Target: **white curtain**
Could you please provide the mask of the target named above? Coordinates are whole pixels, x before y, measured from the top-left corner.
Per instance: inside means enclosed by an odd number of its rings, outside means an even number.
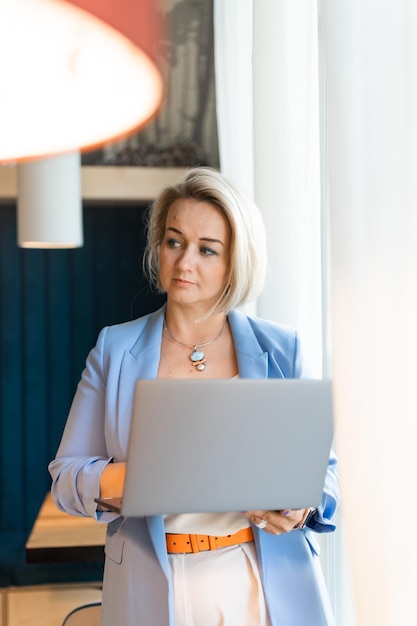
[[[317,14],[315,0],[214,0],[216,86],[221,170],[254,197],[263,214],[268,234],[269,271],[266,288],[256,304],[256,311],[261,316],[286,323],[298,329],[304,341],[312,371],[320,376],[322,364],[321,275],[321,236],[320,211],[317,52]]]
[[[417,2],[408,0],[322,0],[323,35],[325,52],[329,204],[331,225],[333,374],[335,393],[336,429],[342,486],[342,515],[347,533],[349,557],[352,567],[358,626],[410,626],[417,623],[416,574],[417,548],[414,533],[417,516],[416,483],[417,399],[416,395],[417,315]]]
[[[253,0],[214,0],[214,29],[216,104],[220,165],[222,173],[235,182],[252,198],[254,194],[253,147],[253,108],[252,103],[253,83],[252,79],[253,13]]]
[[[320,189],[319,150],[317,21],[317,9],[315,0],[265,0],[254,4],[253,89],[254,115],[254,152],[255,198],[263,213],[268,233],[269,274],[265,290],[258,303],[259,314],[288,324],[298,329],[303,339],[313,372],[320,376],[322,361],[322,317]]]

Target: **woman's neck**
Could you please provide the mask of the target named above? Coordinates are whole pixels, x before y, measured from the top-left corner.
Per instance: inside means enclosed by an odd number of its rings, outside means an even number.
[[[223,313],[217,313],[205,318],[206,311],[182,307],[172,306],[167,304],[165,315],[165,323],[169,333],[179,341],[185,343],[192,345],[203,343],[212,339],[221,331],[226,321],[226,315]]]

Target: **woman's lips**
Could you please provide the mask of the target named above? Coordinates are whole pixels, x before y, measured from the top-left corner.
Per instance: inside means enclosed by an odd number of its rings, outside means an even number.
[[[193,285],[193,283],[189,281],[182,279],[178,278],[174,278],[174,281],[177,286],[183,286],[185,287]]]

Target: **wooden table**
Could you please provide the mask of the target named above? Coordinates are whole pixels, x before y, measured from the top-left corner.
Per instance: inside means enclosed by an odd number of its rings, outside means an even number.
[[[91,518],[73,516],[62,512],[56,507],[49,492],[44,501],[26,544],[26,559],[28,563],[86,562],[91,561],[103,561],[105,539],[107,524],[99,523]]]

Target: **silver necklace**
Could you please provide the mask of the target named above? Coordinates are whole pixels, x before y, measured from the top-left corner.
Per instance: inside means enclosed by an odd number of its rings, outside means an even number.
[[[164,319],[164,329],[172,341],[173,341],[179,345],[192,349],[192,352],[189,357],[193,366],[195,366],[198,371],[203,371],[206,367],[206,362],[205,353],[199,349],[206,346],[210,345],[217,340],[221,335],[227,323],[227,317],[224,324],[221,329],[215,337],[208,341],[200,344],[187,344],[180,341],[174,338],[171,334],[167,327],[165,317]]]

